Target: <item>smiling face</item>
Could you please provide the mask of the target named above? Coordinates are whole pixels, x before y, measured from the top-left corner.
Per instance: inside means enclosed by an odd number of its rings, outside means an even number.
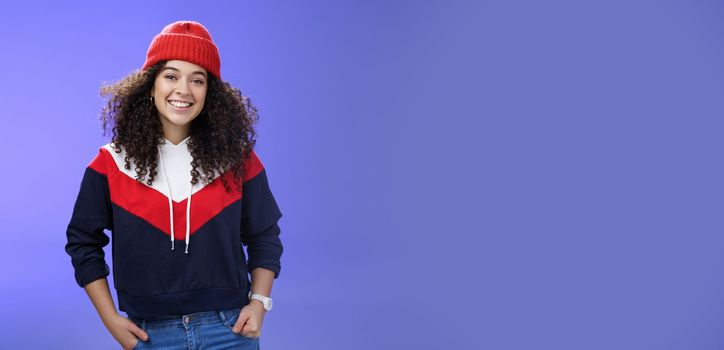
[[[191,123],[202,111],[205,101],[208,85],[208,72],[200,66],[186,61],[176,60],[169,60],[156,76],[151,92],[163,126],[165,137],[170,140],[181,140],[186,137]]]

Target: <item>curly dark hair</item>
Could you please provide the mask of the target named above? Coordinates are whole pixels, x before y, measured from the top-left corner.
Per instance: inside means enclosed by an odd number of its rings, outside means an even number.
[[[258,119],[257,111],[250,99],[228,83],[209,73],[208,78],[208,86],[203,110],[191,123],[189,132],[190,138],[187,145],[193,158],[191,172],[193,185],[199,182],[199,176],[205,184],[214,180],[215,168],[222,175],[225,170],[232,169],[234,182],[239,192],[245,169],[243,164],[249,157],[256,142],[254,125]],[[130,170],[131,158],[135,164],[136,180],[140,182],[149,174],[146,184],[151,185],[157,175],[157,146],[163,142],[163,129],[156,107],[149,98],[150,91],[158,74],[165,65],[166,61],[161,61],[146,70],[136,70],[112,84],[104,84],[99,92],[102,97],[111,96],[100,114],[104,135],[108,135],[108,130],[111,125],[113,136],[111,142],[116,153],[121,153],[121,146],[126,152],[124,169]],[[224,176],[220,177],[226,192],[231,191]],[[197,168],[202,170],[203,174],[198,173]]]

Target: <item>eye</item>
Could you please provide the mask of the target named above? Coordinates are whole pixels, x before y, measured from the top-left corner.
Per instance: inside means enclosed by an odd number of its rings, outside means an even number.
[[[204,84],[204,81],[200,79],[196,79],[195,81],[194,79],[194,82],[200,85]]]
[[[170,74],[168,75],[166,75],[165,78],[169,79],[174,78],[175,80],[175,76]]]

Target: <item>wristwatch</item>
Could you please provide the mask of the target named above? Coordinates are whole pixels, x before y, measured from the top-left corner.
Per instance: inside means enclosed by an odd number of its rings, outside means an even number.
[[[271,310],[272,308],[272,298],[260,294],[254,293],[251,292],[253,291],[249,291],[248,298],[251,300],[258,300],[262,303],[264,308],[267,312]]]

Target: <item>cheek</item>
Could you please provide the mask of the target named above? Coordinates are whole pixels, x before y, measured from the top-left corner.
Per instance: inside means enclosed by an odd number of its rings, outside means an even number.
[[[206,101],[206,92],[205,90],[203,91],[198,91],[195,97],[195,99],[197,102],[201,102],[205,103]]]
[[[155,87],[155,91],[154,95],[158,98],[162,98],[166,96],[167,94],[167,89],[161,84],[156,86]]]
[[[164,82],[164,80],[160,78],[158,78],[154,83],[154,90],[157,94],[163,90],[165,85]]]

